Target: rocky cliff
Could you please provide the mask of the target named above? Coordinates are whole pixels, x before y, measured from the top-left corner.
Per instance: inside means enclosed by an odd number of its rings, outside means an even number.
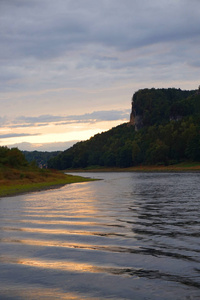
[[[136,111],[134,107],[134,102],[132,102],[132,110],[130,116],[130,125],[136,126],[135,127],[135,131],[137,131],[143,127],[143,120],[142,115],[136,114]]]
[[[157,89],[154,88],[150,89],[143,89],[138,91],[133,95],[132,100],[132,107],[130,117],[130,125],[134,125],[136,132],[140,129],[145,126],[150,126],[156,124],[160,124],[168,122],[171,120],[179,120],[183,117],[191,114],[191,97],[197,95],[197,91],[183,91],[180,89],[171,88],[167,89]]]

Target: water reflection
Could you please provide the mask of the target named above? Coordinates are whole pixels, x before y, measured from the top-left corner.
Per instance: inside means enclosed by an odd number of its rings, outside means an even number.
[[[60,189],[0,200],[0,298],[23,299],[147,299],[153,300],[190,299],[199,299],[200,285],[200,261],[199,254],[200,250],[199,237],[200,227],[199,174],[161,174],[108,173],[104,174],[90,174],[94,177],[105,178],[101,181],[66,186]],[[26,295],[25,290],[29,291]]]
[[[6,257],[2,257],[1,260],[14,264],[24,265],[30,267],[45,269],[58,270],[73,272],[78,272],[85,273],[83,272],[98,273],[106,273],[114,275],[129,276],[138,278],[143,277],[151,279],[160,279],[160,278],[171,281],[179,282],[187,285],[196,287],[200,288],[200,283],[181,276],[166,273],[162,273],[157,270],[150,270],[131,268],[126,268],[101,266],[97,266],[86,263],[80,263],[68,261],[37,260],[31,259],[23,259],[15,260],[14,258],[10,260],[10,258]]]
[[[35,300],[42,299],[54,299],[73,300],[81,300],[83,299],[94,300],[98,298],[89,297],[89,295],[87,298],[82,295],[79,295],[79,293],[65,292],[62,291],[62,289],[47,287],[49,288],[42,288],[38,287],[32,288],[31,284],[30,286],[27,286],[23,289],[19,290],[17,286],[13,286],[8,289],[3,287],[2,292],[4,296],[4,299],[18,299],[22,300],[27,299]],[[99,300],[100,300],[104,298],[99,298]]]

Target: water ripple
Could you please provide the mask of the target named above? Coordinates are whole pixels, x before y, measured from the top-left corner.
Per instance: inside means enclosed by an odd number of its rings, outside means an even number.
[[[0,299],[9,299],[129,299],[168,300],[199,299],[200,291],[200,245],[199,241],[200,231],[200,193],[199,180],[200,174],[166,174],[102,173],[93,177],[103,176],[103,181],[70,185],[60,189],[3,199],[0,202]]]

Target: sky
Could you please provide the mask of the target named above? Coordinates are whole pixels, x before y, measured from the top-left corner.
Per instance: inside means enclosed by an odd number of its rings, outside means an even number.
[[[110,129],[129,120],[132,96],[138,90],[144,88],[167,88],[174,87],[186,90],[197,89],[200,84],[200,0],[72,0],[0,0],[0,146],[17,147],[21,150],[53,151],[66,149],[79,140],[85,140],[96,134]]]

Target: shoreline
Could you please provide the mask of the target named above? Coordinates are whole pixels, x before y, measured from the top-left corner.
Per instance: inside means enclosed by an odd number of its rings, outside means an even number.
[[[4,197],[8,197],[20,195],[35,192],[39,192],[52,189],[58,189],[68,184],[86,182],[98,180],[87,177],[83,177],[78,175],[73,175],[69,173],[88,173],[115,172],[159,172],[163,173],[172,172],[177,172],[181,173],[188,172],[200,172],[200,163],[185,162],[176,165],[164,166],[137,166],[125,168],[109,167],[111,168],[98,167],[82,169],[68,169],[62,172],[55,171],[42,174],[42,176],[36,176],[36,172],[32,178],[29,173],[24,172],[23,174],[25,178],[20,180],[20,177],[14,178],[5,179],[0,180],[0,199]],[[17,170],[11,170],[15,172]]]
[[[42,187],[39,187],[34,185],[29,188],[25,189],[19,185],[16,186],[18,187],[13,186],[13,190],[12,188],[8,191],[1,193],[0,191],[0,199],[6,197],[13,197],[21,195],[24,195],[29,193],[40,192],[53,189],[58,189],[62,187],[63,186],[67,185],[67,183],[65,184],[58,184],[46,185]]]
[[[46,191],[44,190],[58,189],[68,184],[75,183],[87,182],[91,181],[95,181],[95,179],[89,178],[87,177],[77,176],[69,174],[62,174],[62,178],[55,178],[55,180],[47,181],[30,182],[18,181],[13,180],[13,181],[6,184],[0,184],[0,200],[5,197],[9,197],[26,194],[28,193]]]
[[[94,172],[126,172],[200,172],[200,163],[179,163],[181,164],[165,166],[164,165],[158,166],[152,165],[154,166],[136,166],[124,168],[114,167],[102,167],[79,169],[68,169],[64,171],[69,173],[73,173]]]

